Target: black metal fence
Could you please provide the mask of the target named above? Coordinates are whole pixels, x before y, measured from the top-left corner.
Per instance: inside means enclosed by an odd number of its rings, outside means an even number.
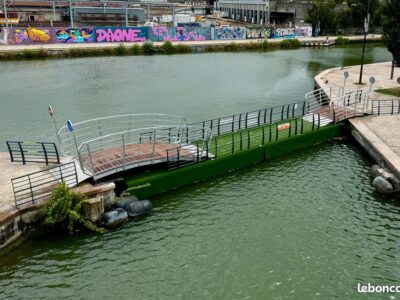
[[[382,100],[371,100],[372,106],[371,114],[374,115],[391,115],[400,114],[400,100],[398,99],[386,99]]]
[[[303,102],[292,103],[285,105],[261,109],[255,111],[237,114],[213,119],[195,123],[188,124],[194,126],[207,127],[211,129],[213,136],[217,136],[257,127],[267,124],[271,124],[275,122],[287,120],[303,116],[308,113],[310,108],[309,108],[304,100]]]
[[[288,138],[308,132],[319,130],[322,125],[326,125],[322,121],[320,113],[312,115],[310,121],[305,121],[302,116],[290,120],[286,120],[271,124],[266,124],[258,129],[250,128],[241,130],[225,136],[215,137],[211,140],[206,142],[204,148],[200,147],[198,143],[190,148],[186,146],[177,147],[173,149],[167,150],[167,154],[168,170],[175,170],[187,165],[199,163],[210,159],[214,159],[220,156],[232,155],[236,152],[246,150]]]
[[[46,163],[47,165],[51,163],[60,163],[59,153],[57,147],[55,143],[41,142],[30,142],[10,141],[5,142],[9,151],[10,157],[12,162],[22,162],[23,164],[30,163]]]
[[[77,185],[78,181],[75,162],[70,162],[56,167],[32,173],[11,179],[15,200],[15,204],[17,207],[29,203],[33,204],[50,196],[52,192],[61,182],[65,182],[70,187]]]

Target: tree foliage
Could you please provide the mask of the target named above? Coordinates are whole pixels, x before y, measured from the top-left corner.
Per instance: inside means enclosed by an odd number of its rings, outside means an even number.
[[[384,40],[386,45],[388,49],[392,54],[393,58],[395,61],[397,67],[400,67],[400,0],[387,0],[383,8],[382,15],[382,23],[384,34]]]
[[[305,21],[312,24],[314,29],[319,26],[321,34],[323,34],[328,31],[335,30],[336,25],[335,18],[335,11],[334,13],[335,2],[330,0],[316,0],[318,1],[313,1],[309,10],[307,17]]]
[[[85,197],[81,194],[73,193],[65,183],[62,183],[52,194],[49,202],[44,207],[42,211],[43,213],[43,224],[50,229],[55,230],[68,230],[72,234],[77,224],[81,224],[87,228],[94,231],[102,231],[90,222],[84,219],[81,214],[81,204]]]

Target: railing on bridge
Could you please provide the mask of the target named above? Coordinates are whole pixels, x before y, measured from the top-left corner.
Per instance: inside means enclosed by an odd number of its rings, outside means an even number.
[[[9,151],[11,162],[22,162],[23,164],[30,163],[46,163],[46,165],[51,164],[59,164],[60,160],[58,151],[57,147],[55,143],[43,142],[30,142],[10,141],[5,142]]]
[[[258,127],[267,124],[271,124],[275,122],[287,120],[294,118],[303,116],[310,112],[310,107],[306,107],[306,101],[301,101],[303,102],[292,103],[285,105],[261,109],[259,110],[243,113],[217,118],[195,123],[191,123],[190,126],[198,126],[210,128],[213,136],[218,136],[233,133],[238,131]]]
[[[333,118],[335,122],[339,122],[346,119],[353,117],[359,116],[363,116],[364,114],[368,113],[369,99],[369,92],[365,89],[361,89],[354,91],[345,93],[343,96],[332,99],[329,105],[330,109],[330,114]]]
[[[285,139],[308,132],[312,132],[320,129],[320,127],[326,125],[324,120],[319,113],[312,115],[311,123],[302,116],[288,120],[279,121],[274,123],[261,125],[259,129],[249,127],[229,134],[217,136],[205,143],[205,149],[195,144],[194,151],[188,153],[182,146],[178,146],[172,149],[167,150],[167,154],[168,170],[174,170],[191,164],[195,164],[199,163],[222,156],[233,155],[234,153],[265,145],[265,144],[274,142]]]
[[[385,99],[381,100],[371,100],[371,106],[372,104],[371,113],[373,115],[393,115],[400,114],[400,100],[398,99]]]
[[[59,166],[25,175],[11,179],[15,200],[15,204],[17,207],[29,203],[34,204],[41,200],[47,199],[55,188],[62,182],[64,182],[70,187],[75,186],[78,182],[77,174],[74,161]]]
[[[344,87],[342,86],[331,86],[333,87],[328,86],[330,87],[319,88],[321,89],[316,89],[305,94],[305,100],[308,106],[316,108],[322,106],[328,105],[332,99],[338,98],[343,96],[344,94]]]
[[[81,143],[78,149],[78,156],[83,172],[91,176],[96,180],[109,175],[136,167],[160,163],[167,161],[167,150],[178,146],[182,148],[185,153],[190,153],[194,151],[192,143],[199,145],[202,152],[204,152],[205,144],[211,137],[211,132],[208,128],[195,126],[180,125],[182,126],[161,126],[155,127],[134,129],[129,131],[119,132],[100,137]]]
[[[66,126],[61,128],[58,133],[62,153],[66,156],[77,157],[77,146],[84,142],[119,132],[123,132],[140,128],[163,126],[179,126],[187,124],[185,118],[181,116],[162,114],[129,114],[125,115],[119,115],[93,119],[73,124],[74,130],[73,135]],[[75,144],[74,137],[76,141]]]

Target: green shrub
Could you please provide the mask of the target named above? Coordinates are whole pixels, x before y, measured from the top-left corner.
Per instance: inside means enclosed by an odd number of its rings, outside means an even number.
[[[163,53],[167,54],[171,54],[175,53],[175,50],[173,45],[170,41],[166,41],[161,47]]]
[[[337,38],[336,39],[335,43],[339,45],[347,45],[349,43],[349,39],[347,38],[341,37],[341,36]]]
[[[190,53],[192,52],[192,48],[189,46],[188,45],[178,44],[179,45],[174,46],[176,54],[177,53]]]
[[[236,43],[232,42],[233,43],[230,43],[224,46],[224,50],[227,51],[237,51],[238,49],[238,47]]]
[[[34,55],[33,51],[28,49],[24,49],[23,53],[23,57],[27,59],[31,59],[35,56]]]
[[[144,54],[151,55],[156,53],[156,49],[153,43],[151,42],[146,41],[143,45],[142,48]]]
[[[288,48],[295,47],[299,47],[301,46],[300,42],[296,39],[285,39],[287,40],[283,40],[280,44],[281,47]]]
[[[260,45],[260,49],[264,50],[269,48],[270,46],[268,41],[266,40],[264,40]]]
[[[113,51],[115,55],[125,55],[127,54],[127,50],[123,44],[119,44],[118,46],[114,48],[114,51]]]
[[[62,183],[58,188],[54,190],[48,203],[42,208],[43,218],[43,225],[49,229],[54,230],[68,230],[71,234],[73,233],[77,223],[93,231],[102,232],[102,230],[98,228],[90,222],[84,219],[81,215],[81,204],[85,197],[81,194],[73,193],[65,183]]]
[[[140,55],[141,53],[141,49],[139,45],[135,44],[130,48],[130,50],[131,54],[136,55]]]

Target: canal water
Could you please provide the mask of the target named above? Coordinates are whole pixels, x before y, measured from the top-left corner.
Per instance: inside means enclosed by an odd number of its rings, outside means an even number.
[[[163,56],[117,57],[105,57],[73,59],[0,62],[0,141],[9,140],[37,140],[42,141],[55,140],[55,131],[47,112],[47,108],[50,103],[55,110],[58,122],[64,125],[67,118],[75,122],[96,117],[116,114],[137,113],[168,113],[186,116],[189,121],[196,121],[258,109],[265,107],[304,100],[304,94],[313,89],[313,76],[327,68],[360,64],[361,46],[343,48],[307,48],[259,53],[221,53]],[[366,62],[378,62],[391,60],[390,54],[384,47],[373,47],[369,45],[366,52]],[[6,143],[0,142],[0,149],[4,149]]]
[[[0,257],[0,299],[325,299],[358,299],[357,284],[398,284],[400,280],[400,207],[375,193],[367,171],[372,163],[357,146],[346,142],[330,142],[284,158],[255,166],[152,198],[155,210],[147,217],[126,223],[121,227],[104,235],[80,234],[75,236],[41,237],[30,238]],[[358,63],[360,48],[303,49],[262,53],[209,54],[147,57],[117,57],[0,63],[1,75],[0,139],[44,138],[53,132],[45,111],[49,103],[54,106],[60,118],[78,120],[93,116],[133,112],[164,112],[182,114],[197,120],[301,100],[305,92],[312,88],[312,77],[325,68]],[[384,48],[376,47],[367,50],[368,61],[384,61],[391,58]],[[398,299],[388,295],[373,295],[382,299]]]

